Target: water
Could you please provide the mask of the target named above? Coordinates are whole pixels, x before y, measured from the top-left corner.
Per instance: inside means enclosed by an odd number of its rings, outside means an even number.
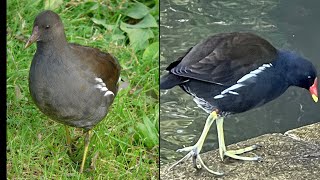
[[[203,0],[160,0],[160,37],[161,43],[160,72],[164,74],[166,66],[180,56],[189,48],[210,35],[223,32],[242,31],[254,32],[267,39],[277,48],[293,50],[311,60],[320,73],[320,25],[318,17],[320,17],[320,1],[316,0],[279,0],[225,0],[221,1]],[[277,99],[259,108],[240,114],[229,117],[225,120],[224,126],[226,143],[230,144],[268,133],[279,132],[284,132],[290,129],[320,121],[320,103],[315,104],[312,100],[308,91],[298,88],[290,87],[286,93]],[[198,140],[203,128],[207,114],[197,107],[190,96],[183,92],[178,86],[168,91],[161,91],[160,128],[160,160],[161,164],[170,163],[184,155],[174,151],[179,148],[192,145]],[[204,152],[218,148],[215,123],[211,129],[207,138],[202,152]]]

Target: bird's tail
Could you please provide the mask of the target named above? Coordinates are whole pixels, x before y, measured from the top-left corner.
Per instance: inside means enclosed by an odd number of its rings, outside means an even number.
[[[170,89],[177,85],[179,85],[183,83],[188,79],[186,78],[175,75],[171,73],[169,73],[164,75],[160,78],[160,89]]]

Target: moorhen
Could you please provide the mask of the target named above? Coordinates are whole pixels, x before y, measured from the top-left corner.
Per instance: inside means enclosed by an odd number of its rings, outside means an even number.
[[[169,65],[166,69],[168,73],[161,77],[160,82],[160,89],[169,89],[179,85],[184,91],[192,96],[197,105],[209,114],[202,133],[197,143],[193,146],[179,149],[178,152],[188,151],[189,152],[186,156],[172,165],[168,170],[193,156],[193,166],[196,168],[201,168],[201,164],[208,172],[218,175],[222,175],[223,173],[210,170],[203,162],[199,154],[210,127],[216,119],[219,147],[219,153],[222,160],[226,156],[236,159],[243,160],[259,160],[261,157],[244,157],[238,155],[255,149],[259,146],[255,145],[239,150],[227,150],[224,142],[223,119],[228,115],[244,112],[262,105],[273,100],[283,94],[289,86],[297,86],[309,90],[314,101],[318,102],[317,81],[317,75],[315,67],[306,59],[292,52],[277,49],[264,39],[251,33],[241,32],[233,32],[214,35],[204,40],[188,50],[185,54]],[[200,165],[197,165],[198,158]]]
[[[62,21],[58,15],[52,11],[47,10],[40,13],[36,18],[34,22],[32,34],[26,44],[26,48],[30,46],[33,42],[37,41],[37,49],[31,64],[29,78],[29,88],[31,96],[40,111],[52,119],[65,125],[68,146],[71,154],[71,141],[68,126],[83,128],[85,132],[85,139],[84,152],[80,169],[82,174],[87,154],[91,133],[91,129],[105,117],[118,91],[118,82],[121,68],[116,58],[108,53],[102,52],[98,49],[93,48],[67,42]]]

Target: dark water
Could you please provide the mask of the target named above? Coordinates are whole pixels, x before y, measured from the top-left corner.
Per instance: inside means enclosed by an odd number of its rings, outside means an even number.
[[[202,39],[210,35],[222,32],[243,31],[248,31],[256,33],[269,40],[276,48],[293,50],[313,61],[320,75],[320,0],[283,0],[279,1],[273,0],[225,0],[221,1],[203,0],[160,0],[160,13],[161,56],[160,61],[161,75],[165,72],[164,68],[190,47],[194,45]],[[229,144],[261,135],[266,133],[281,132],[298,127],[320,121],[320,103],[315,104],[312,100],[308,91],[299,88],[291,87],[279,98],[259,108],[240,114],[229,117],[225,120],[224,126],[226,143]],[[160,146],[161,164],[171,162],[178,158],[182,157],[182,153],[176,153],[175,150],[184,146],[191,146],[199,139],[207,114],[197,107],[190,96],[183,92],[178,86],[168,91],[161,91],[160,132]],[[218,148],[215,123],[211,129],[207,138],[202,152]]]

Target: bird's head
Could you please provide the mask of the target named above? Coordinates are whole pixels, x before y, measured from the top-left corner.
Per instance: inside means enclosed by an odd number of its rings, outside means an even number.
[[[49,42],[53,40],[61,38],[65,38],[63,24],[60,18],[57,14],[52,11],[48,10],[41,12],[36,18],[34,22],[32,34],[28,40],[25,46],[25,48],[29,47],[32,43],[37,42],[42,42],[44,43]]]
[[[286,71],[288,71],[287,76],[287,77],[292,85],[300,87],[309,90],[313,100],[316,102],[318,101],[318,81],[316,68],[314,66],[311,62],[300,56],[292,53],[288,53],[286,56],[287,64],[289,65]]]

